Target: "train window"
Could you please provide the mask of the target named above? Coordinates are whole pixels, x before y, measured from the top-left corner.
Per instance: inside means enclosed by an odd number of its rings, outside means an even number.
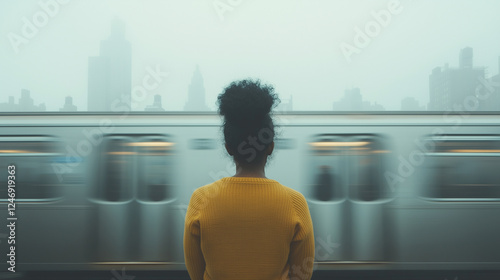
[[[138,163],[138,196],[140,200],[156,202],[168,200],[173,197],[172,185],[173,171],[172,155],[173,143],[169,141],[166,137],[146,137],[137,142],[132,144],[137,147]]]
[[[349,160],[349,183],[350,197],[355,200],[362,201],[373,201],[383,199],[388,197],[388,190],[383,177],[383,173],[386,162],[385,157],[388,152],[380,138],[372,136],[357,136],[349,138],[345,147],[347,156]]]
[[[429,170],[432,180],[422,192],[423,196],[432,198],[453,199],[500,199],[500,173],[498,168],[500,165],[500,136],[443,136],[439,137],[430,137],[425,141],[432,142],[428,144],[435,147],[433,152],[428,153],[430,165]]]
[[[11,165],[15,165],[15,186],[16,200],[20,201],[43,200],[56,198],[60,196],[58,185],[57,175],[53,169],[52,164],[61,154],[59,151],[59,143],[54,137],[38,136],[4,136],[0,138],[0,167],[4,176],[3,178],[7,178],[7,166]],[[8,198],[7,194],[7,184],[0,185],[0,199],[5,200]]]
[[[107,136],[103,142],[101,160],[101,185],[98,190],[98,198],[105,201],[116,202],[125,201],[136,198],[142,201],[150,201],[155,202],[168,200],[173,197],[172,185],[173,171],[172,153],[174,144],[167,137],[159,135],[150,136],[136,135],[129,135],[125,136],[117,135]]]
[[[98,195],[100,199],[112,202],[125,201],[132,198],[132,190],[133,186],[132,182],[133,178],[133,173],[135,154],[135,147],[132,145],[133,141],[129,137],[115,136],[105,138],[102,147],[101,161],[102,165],[101,172],[101,187],[99,188]]]
[[[342,184],[341,178],[344,173],[345,167],[343,164],[343,150],[344,142],[341,137],[325,135],[317,138],[315,141],[310,143],[311,153],[313,160],[309,167],[310,168],[308,174],[313,177],[309,178],[310,186],[310,195],[314,200],[321,201],[334,201],[342,199],[344,196],[344,187]]]
[[[386,156],[389,152],[385,146],[381,138],[371,135],[324,135],[317,138],[315,142],[310,143],[314,160],[312,165],[314,170],[310,173],[314,175],[311,189],[313,198],[320,201],[325,201],[341,199],[348,193],[350,198],[357,201],[372,201],[384,199],[389,196],[388,189],[386,182],[383,178],[383,169],[386,163]]]
[[[191,149],[198,150],[209,150],[216,149],[217,145],[217,144],[216,140],[212,139],[192,139],[189,145]]]

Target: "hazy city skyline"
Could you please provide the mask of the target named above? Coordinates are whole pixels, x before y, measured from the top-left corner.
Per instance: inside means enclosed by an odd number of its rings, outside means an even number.
[[[499,73],[498,60],[500,53],[500,16],[500,2],[485,0],[480,3],[461,0],[382,1],[350,0],[334,1],[318,0],[313,2],[291,1],[244,1],[234,6],[214,6],[215,1],[122,1],[112,0],[64,1],[46,0],[40,1],[0,1],[0,10],[2,43],[0,47],[1,103],[7,103],[10,95],[18,101],[22,89],[28,89],[36,105],[45,103],[47,111],[59,111],[64,105],[66,96],[71,96],[79,111],[87,111],[88,77],[88,58],[98,56],[101,41],[109,37],[112,20],[121,18],[126,24],[125,37],[132,45],[132,87],[140,85],[148,70],[158,68],[169,74],[134,110],[142,111],[155,102],[153,96],[160,95],[163,108],[168,111],[182,111],[188,100],[188,88],[198,64],[203,77],[206,105],[214,111],[216,97],[230,81],[245,78],[259,78],[264,82],[273,84],[281,99],[288,100],[293,96],[293,109],[331,111],[333,103],[341,101],[347,89],[360,88],[363,100],[381,105],[387,110],[400,110],[402,100],[409,97],[426,107],[429,102],[429,76],[435,68],[448,64],[452,67],[459,67],[459,51],[466,47],[474,48],[474,66],[485,67],[487,78]],[[348,54],[345,45],[353,47]]]

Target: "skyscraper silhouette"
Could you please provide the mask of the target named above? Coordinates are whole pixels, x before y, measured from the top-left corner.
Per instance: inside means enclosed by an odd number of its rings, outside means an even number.
[[[36,106],[33,99],[30,95],[30,91],[26,89],[21,89],[21,96],[19,99],[19,103],[15,105],[15,101],[13,96],[9,96],[8,103],[0,103],[0,112],[13,112],[17,111],[24,112],[29,112],[46,111],[45,103],[39,104],[41,105]]]
[[[498,74],[490,78],[487,85],[483,85],[483,86],[480,90],[482,91],[481,94],[485,94],[489,97],[485,100],[480,100],[480,110],[487,111],[493,111],[497,112],[500,111],[500,56],[498,59]]]
[[[459,62],[459,67],[462,68],[467,68],[472,69],[473,67],[473,49],[469,47],[466,47],[460,51]]]
[[[207,111],[210,109],[206,106],[205,99],[205,91],[203,79],[199,66],[197,66],[192,78],[191,84],[189,85],[188,92],[188,100],[185,106],[185,111]]]
[[[368,101],[364,101],[359,87],[345,90],[344,95],[341,100],[333,103],[333,110],[336,111],[381,111],[385,110],[383,106],[379,104],[375,103],[372,104]]]
[[[163,107],[162,106],[162,100],[161,95],[158,95],[158,94],[154,96],[154,101],[152,105],[148,105],[145,109],[145,111],[165,111]]]
[[[71,96],[67,96],[65,99],[65,103],[63,107],[59,109],[61,110],[59,111],[77,111],[77,105],[76,107],[73,103],[73,98]]]
[[[100,51],[100,55],[96,57],[89,57],[88,87],[88,111],[123,111],[124,106],[130,107],[131,99],[131,46],[125,37],[125,25],[116,19],[112,24],[111,31],[109,38],[101,42]]]
[[[445,67],[437,67],[433,69],[432,73],[429,77],[429,94],[430,98],[428,110],[440,111],[455,110],[456,106],[463,107],[468,98],[475,95],[476,88],[480,83],[480,78],[485,78],[485,68],[473,68],[473,49],[469,47],[460,50],[459,63],[459,68],[451,68],[446,63]]]

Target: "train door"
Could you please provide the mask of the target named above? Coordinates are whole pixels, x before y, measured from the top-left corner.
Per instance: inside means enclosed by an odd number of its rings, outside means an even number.
[[[366,262],[383,261],[387,259],[388,245],[388,224],[387,205],[390,201],[390,196],[383,175],[384,167],[388,151],[379,137],[368,135],[353,136],[349,135],[320,135],[311,144],[309,179],[309,198],[311,215],[313,220],[317,248],[316,261],[359,261]]]
[[[388,151],[379,137],[371,136],[355,136],[348,138],[346,148],[346,157],[348,160],[349,171],[348,186],[349,190],[350,222],[352,253],[353,260],[369,262],[386,260],[388,256],[389,241],[389,232],[388,230],[390,221],[387,212],[387,207],[391,199],[387,184],[384,178],[384,166],[386,166]]]
[[[174,230],[170,227],[172,216],[172,203],[175,198],[173,187],[173,144],[167,136],[149,136],[133,135],[123,136],[115,135],[105,137],[101,148],[99,164],[100,179],[98,183],[96,192],[97,198],[93,200],[97,207],[97,220],[95,237],[97,241],[97,252],[96,259],[100,262],[163,262],[168,261],[175,257],[174,252],[169,252],[169,243],[172,239]]]
[[[345,141],[342,137],[325,135],[317,138],[310,145],[310,162],[307,170],[309,185],[309,191],[308,195],[311,215],[313,222],[316,244],[327,244],[321,249],[316,248],[316,256],[318,261],[338,261],[346,259],[348,252],[344,241],[349,238],[346,228],[347,223],[346,214],[346,170],[344,150]]]
[[[172,225],[172,203],[175,199],[172,179],[174,176],[173,168],[172,149],[173,143],[169,141],[166,137],[144,137],[136,143],[138,155],[138,181],[136,197],[139,207],[138,211],[139,215],[139,231],[140,257],[139,261],[156,261],[156,262],[169,260],[175,257],[174,252],[171,251],[172,246],[169,242],[174,239]]]
[[[130,144],[134,143],[132,138],[124,136],[110,136],[103,140],[97,164],[98,179],[95,183],[96,189],[96,194],[94,199],[92,199],[96,206],[96,241],[97,261],[117,262],[130,260],[130,247],[133,243],[132,233],[136,214],[133,210],[133,191],[135,178],[134,174],[135,160],[135,148]]]

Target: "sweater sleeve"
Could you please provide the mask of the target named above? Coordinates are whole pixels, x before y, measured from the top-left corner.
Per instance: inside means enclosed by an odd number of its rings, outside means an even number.
[[[290,279],[294,279],[307,280],[311,279],[313,272],[315,250],[314,246],[314,235],[312,222],[306,199],[305,199],[303,195],[295,191],[292,194],[292,201],[296,212],[297,222],[294,235],[290,247],[289,259],[290,271]]]
[[[203,197],[196,192],[199,190],[195,190],[190,200],[187,211],[185,221],[183,245],[184,245],[184,254],[185,262],[189,275],[192,280],[203,280],[203,276],[205,271],[205,262],[201,247],[201,240],[200,221],[199,219],[202,202]]]

